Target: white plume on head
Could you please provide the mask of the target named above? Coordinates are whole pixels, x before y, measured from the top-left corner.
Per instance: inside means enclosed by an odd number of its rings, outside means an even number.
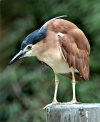
[[[39,31],[41,31],[42,28],[51,21],[61,18],[67,17],[67,15],[64,15],[60,16],[53,18],[48,21],[41,27]]]

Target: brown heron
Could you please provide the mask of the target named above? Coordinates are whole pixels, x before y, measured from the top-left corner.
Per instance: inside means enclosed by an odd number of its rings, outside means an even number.
[[[73,97],[71,102],[68,102],[68,104],[73,104],[78,103],[76,99],[75,91],[75,87],[76,81],[74,80],[80,81],[82,76],[85,80],[88,80],[89,78],[89,62],[90,46],[88,41],[84,33],[73,23],[63,19],[59,19],[62,17],[64,17],[65,16],[61,16],[52,19],[47,22],[39,29],[33,32],[27,36],[24,40],[21,45],[21,49],[17,55],[11,60],[9,64],[11,64],[15,62],[18,59],[29,56],[35,56],[41,61],[45,63],[50,66],[53,70],[55,74],[55,88],[54,97],[52,103],[47,105],[45,108],[49,106],[54,104],[58,104],[57,97],[57,92],[59,81],[57,74],[61,74],[66,76],[72,79],[72,83]]]

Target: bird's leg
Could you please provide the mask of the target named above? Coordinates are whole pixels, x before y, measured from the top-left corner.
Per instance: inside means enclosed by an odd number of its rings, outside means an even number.
[[[61,104],[67,105],[65,104],[69,105],[74,104],[78,104],[80,102],[77,102],[76,98],[75,87],[76,83],[74,73],[72,70],[72,85],[73,97],[71,102],[63,103]]]
[[[76,83],[74,73],[72,70],[72,85],[73,97],[71,102],[68,103],[77,104],[80,102],[77,102],[76,97],[75,87]]]
[[[59,80],[56,73],[55,75],[55,90],[54,95],[53,102],[57,102],[57,93],[59,82]]]
[[[52,103],[51,103],[47,105],[42,109],[44,109],[52,105],[55,105],[59,103],[57,100],[57,93],[59,82],[59,80],[56,73],[55,74],[55,86],[54,97]]]
[[[75,88],[76,83],[75,79],[74,72],[72,72],[72,86],[73,96],[72,101],[76,101],[76,97]]]

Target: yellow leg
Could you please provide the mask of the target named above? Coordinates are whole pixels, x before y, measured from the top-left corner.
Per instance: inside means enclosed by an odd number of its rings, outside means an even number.
[[[57,100],[57,93],[59,82],[59,80],[56,73],[55,74],[55,86],[54,97],[52,103],[51,103],[47,105],[42,109],[44,109],[52,105],[60,104],[59,103]]]
[[[59,80],[56,73],[55,75],[55,90],[54,95],[53,102],[57,102],[57,93],[59,82]]]
[[[72,70],[72,84],[73,96],[72,101],[75,102],[76,102],[76,96],[75,87],[76,83],[74,73]]]
[[[71,102],[68,103],[71,104],[78,104],[80,102],[77,102],[76,97],[75,87],[76,83],[74,73],[74,71],[72,71],[72,85],[73,97]]]
[[[78,104],[80,102],[77,102],[76,98],[75,87],[76,83],[74,73],[74,71],[72,71],[72,85],[73,97],[71,102],[63,103],[61,104],[65,104],[69,105],[74,104]]]

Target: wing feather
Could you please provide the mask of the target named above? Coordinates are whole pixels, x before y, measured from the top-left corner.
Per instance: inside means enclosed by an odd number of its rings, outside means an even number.
[[[63,36],[59,36],[58,34],[58,39],[60,43],[63,54],[64,57],[66,61],[69,65],[70,67],[74,67],[73,68],[78,70],[80,74],[80,75],[84,77],[84,79],[89,79],[89,61],[90,47],[89,43],[84,33],[74,24],[66,20],[60,19],[55,19],[57,20],[53,20],[47,23],[46,26],[48,29],[49,30],[54,32],[57,33],[59,32],[63,34]]]
[[[65,34],[63,37],[59,37],[59,42],[60,42],[63,54],[70,67],[74,67],[73,68],[78,70],[80,74],[81,75],[85,78],[83,79],[89,79],[89,54],[90,52],[87,45],[85,47],[84,40],[81,40],[81,41],[80,45],[79,44],[77,39],[76,41],[76,37],[75,39],[73,35],[68,36],[70,35],[69,34]],[[75,34],[78,36],[78,33]],[[79,46],[81,45],[83,46]]]

